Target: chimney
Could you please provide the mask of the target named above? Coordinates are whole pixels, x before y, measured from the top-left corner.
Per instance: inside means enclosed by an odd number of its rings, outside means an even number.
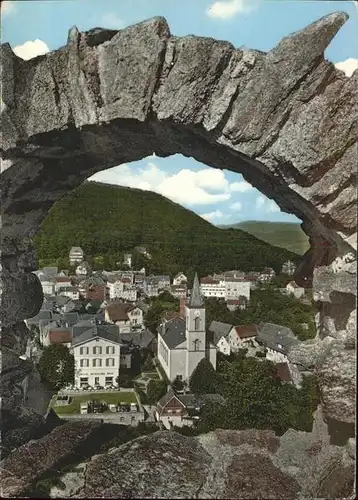
[[[180,316],[181,318],[185,318],[185,307],[187,303],[187,298],[185,297],[181,297],[180,300]]]

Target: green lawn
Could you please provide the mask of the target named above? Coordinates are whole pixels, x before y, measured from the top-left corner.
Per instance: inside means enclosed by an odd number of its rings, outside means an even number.
[[[71,414],[75,414],[80,412],[80,403],[85,402],[89,400],[96,399],[94,400],[104,401],[109,404],[117,404],[121,402],[128,403],[137,403],[136,395],[132,392],[122,392],[104,393],[89,393],[85,395],[75,396],[72,397],[72,401],[69,405],[63,406],[55,406],[55,395],[52,400],[51,405],[55,412],[60,415]]]

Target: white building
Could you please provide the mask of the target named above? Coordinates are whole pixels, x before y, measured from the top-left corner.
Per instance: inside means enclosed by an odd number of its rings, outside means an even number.
[[[258,343],[266,348],[266,359],[267,359],[275,363],[287,363],[289,360],[289,352],[290,348],[300,343],[299,341],[293,333],[291,329],[283,326],[270,323],[264,323],[259,325],[259,332],[256,338]]]
[[[54,295],[55,291],[55,285],[52,279],[51,279],[44,277],[43,279],[41,275],[40,280],[44,296],[45,295]]]
[[[305,288],[298,286],[293,280],[286,285],[286,290],[288,294],[292,295],[298,299],[302,297],[305,293]]]
[[[124,288],[124,283],[119,279],[112,283],[108,281],[107,286],[109,294],[109,298],[112,300],[123,297],[122,296],[122,295]]]
[[[130,333],[133,328],[143,327],[143,313],[142,309],[131,304],[120,302],[115,302],[108,305],[104,308],[105,314],[105,320],[106,322],[115,324],[119,327],[120,333]]]
[[[188,279],[187,278],[183,272],[179,272],[173,279],[173,285],[175,286],[183,284],[187,284]]]
[[[256,338],[259,332],[257,325],[253,324],[248,325],[233,327],[230,332],[228,336],[228,340],[232,352],[237,352],[239,349],[243,349],[250,346],[257,347],[258,343],[256,342]]]
[[[185,318],[180,317],[174,318],[162,324],[158,330],[158,349],[157,356],[169,380],[173,381],[177,376],[182,380],[188,381],[195,368],[201,360],[205,358],[209,359],[216,370],[216,350],[215,346],[207,342],[205,327],[205,308],[203,299],[200,292],[199,280],[196,273],[190,299],[187,305],[185,305]]]
[[[121,346],[118,335],[107,329],[94,326],[78,335],[74,336],[71,347],[75,360],[75,386],[80,387],[86,384],[92,386],[99,385],[104,387],[116,383],[116,379],[119,375],[120,366]]]
[[[222,298],[226,300],[236,300],[240,297],[246,297],[247,300],[250,300],[250,282],[240,278],[235,278],[222,276],[221,278],[206,277],[201,279],[201,292],[203,296],[208,298],[212,297],[217,298]]]
[[[124,265],[129,267],[130,269],[132,266],[132,254],[130,253],[126,253],[124,254],[123,263]]]
[[[58,295],[62,295],[63,296],[68,297],[72,300],[79,300],[80,296],[78,288],[71,286],[68,287],[60,288],[58,292]]]
[[[71,279],[68,277],[62,276],[58,276],[54,278],[53,277],[54,285],[54,289],[55,293],[57,293],[61,290],[60,289],[71,287],[72,285]]]
[[[250,282],[239,278],[226,278],[225,283],[225,300],[237,300],[241,297],[245,297],[249,302],[250,298],[250,288],[251,290]]]
[[[83,261],[76,267],[75,274],[78,276],[87,276],[91,274],[91,268],[87,261]]]
[[[225,298],[225,294],[226,290],[225,283],[223,280],[214,279],[210,277],[205,277],[200,280],[200,285],[201,293],[204,297],[208,298],[212,297],[217,298]]]
[[[70,265],[74,265],[74,264],[82,262],[84,259],[84,253],[81,247],[72,247],[69,253],[69,259]]]
[[[230,324],[216,321],[212,321],[209,327],[209,331],[212,336],[213,342],[216,347],[218,351],[227,356],[229,356],[231,352],[230,344],[228,338],[229,334],[234,327]]]

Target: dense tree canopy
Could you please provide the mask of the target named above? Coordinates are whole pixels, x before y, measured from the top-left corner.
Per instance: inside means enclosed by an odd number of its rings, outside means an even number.
[[[150,380],[147,387],[147,397],[149,404],[156,404],[165,394],[167,389],[167,385],[165,381],[163,380]]]
[[[61,344],[59,345],[53,345],[45,347],[38,364],[38,370],[42,379],[46,381],[55,389],[59,389],[67,385],[74,383],[74,376],[75,366],[74,357],[66,346]]]
[[[190,377],[189,386],[192,393],[203,394],[211,394],[216,392],[216,374],[212,364],[208,359],[205,358],[200,361]]]
[[[35,245],[37,256],[42,265],[58,263],[59,267],[68,269],[67,260],[71,246],[81,246],[85,252],[86,258],[94,269],[105,268],[109,270],[121,266],[124,253],[128,251],[133,252],[133,265],[137,268],[145,267],[148,273],[167,273],[172,276],[182,270],[191,280],[195,270],[201,275],[233,268],[247,270],[255,269],[260,270],[266,266],[272,266],[278,273],[286,260],[296,261],[300,259],[297,255],[280,248],[272,246],[240,230],[231,229],[226,230],[217,228],[190,211],[155,193],[122,187],[86,182],[54,205],[35,239]],[[135,246],[147,246],[152,258],[148,259],[134,251]]]
[[[241,429],[249,428],[266,429],[272,429],[280,435],[290,428],[307,431],[311,429],[313,421],[313,413],[317,406],[319,399],[318,389],[314,376],[303,379],[302,388],[298,389],[291,385],[283,383],[277,378],[275,365],[269,361],[248,357],[242,355],[235,358],[232,362],[227,361],[220,364],[220,371],[214,373],[211,382],[215,386],[216,392],[225,398],[226,404],[214,402],[207,403],[203,409],[199,428],[205,432],[216,428]],[[204,379],[200,379],[201,387],[207,389]]]

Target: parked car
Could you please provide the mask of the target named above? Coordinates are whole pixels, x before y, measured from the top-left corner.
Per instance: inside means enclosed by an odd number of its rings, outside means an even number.
[[[84,402],[80,404],[80,414],[87,414],[88,412],[88,402]]]

